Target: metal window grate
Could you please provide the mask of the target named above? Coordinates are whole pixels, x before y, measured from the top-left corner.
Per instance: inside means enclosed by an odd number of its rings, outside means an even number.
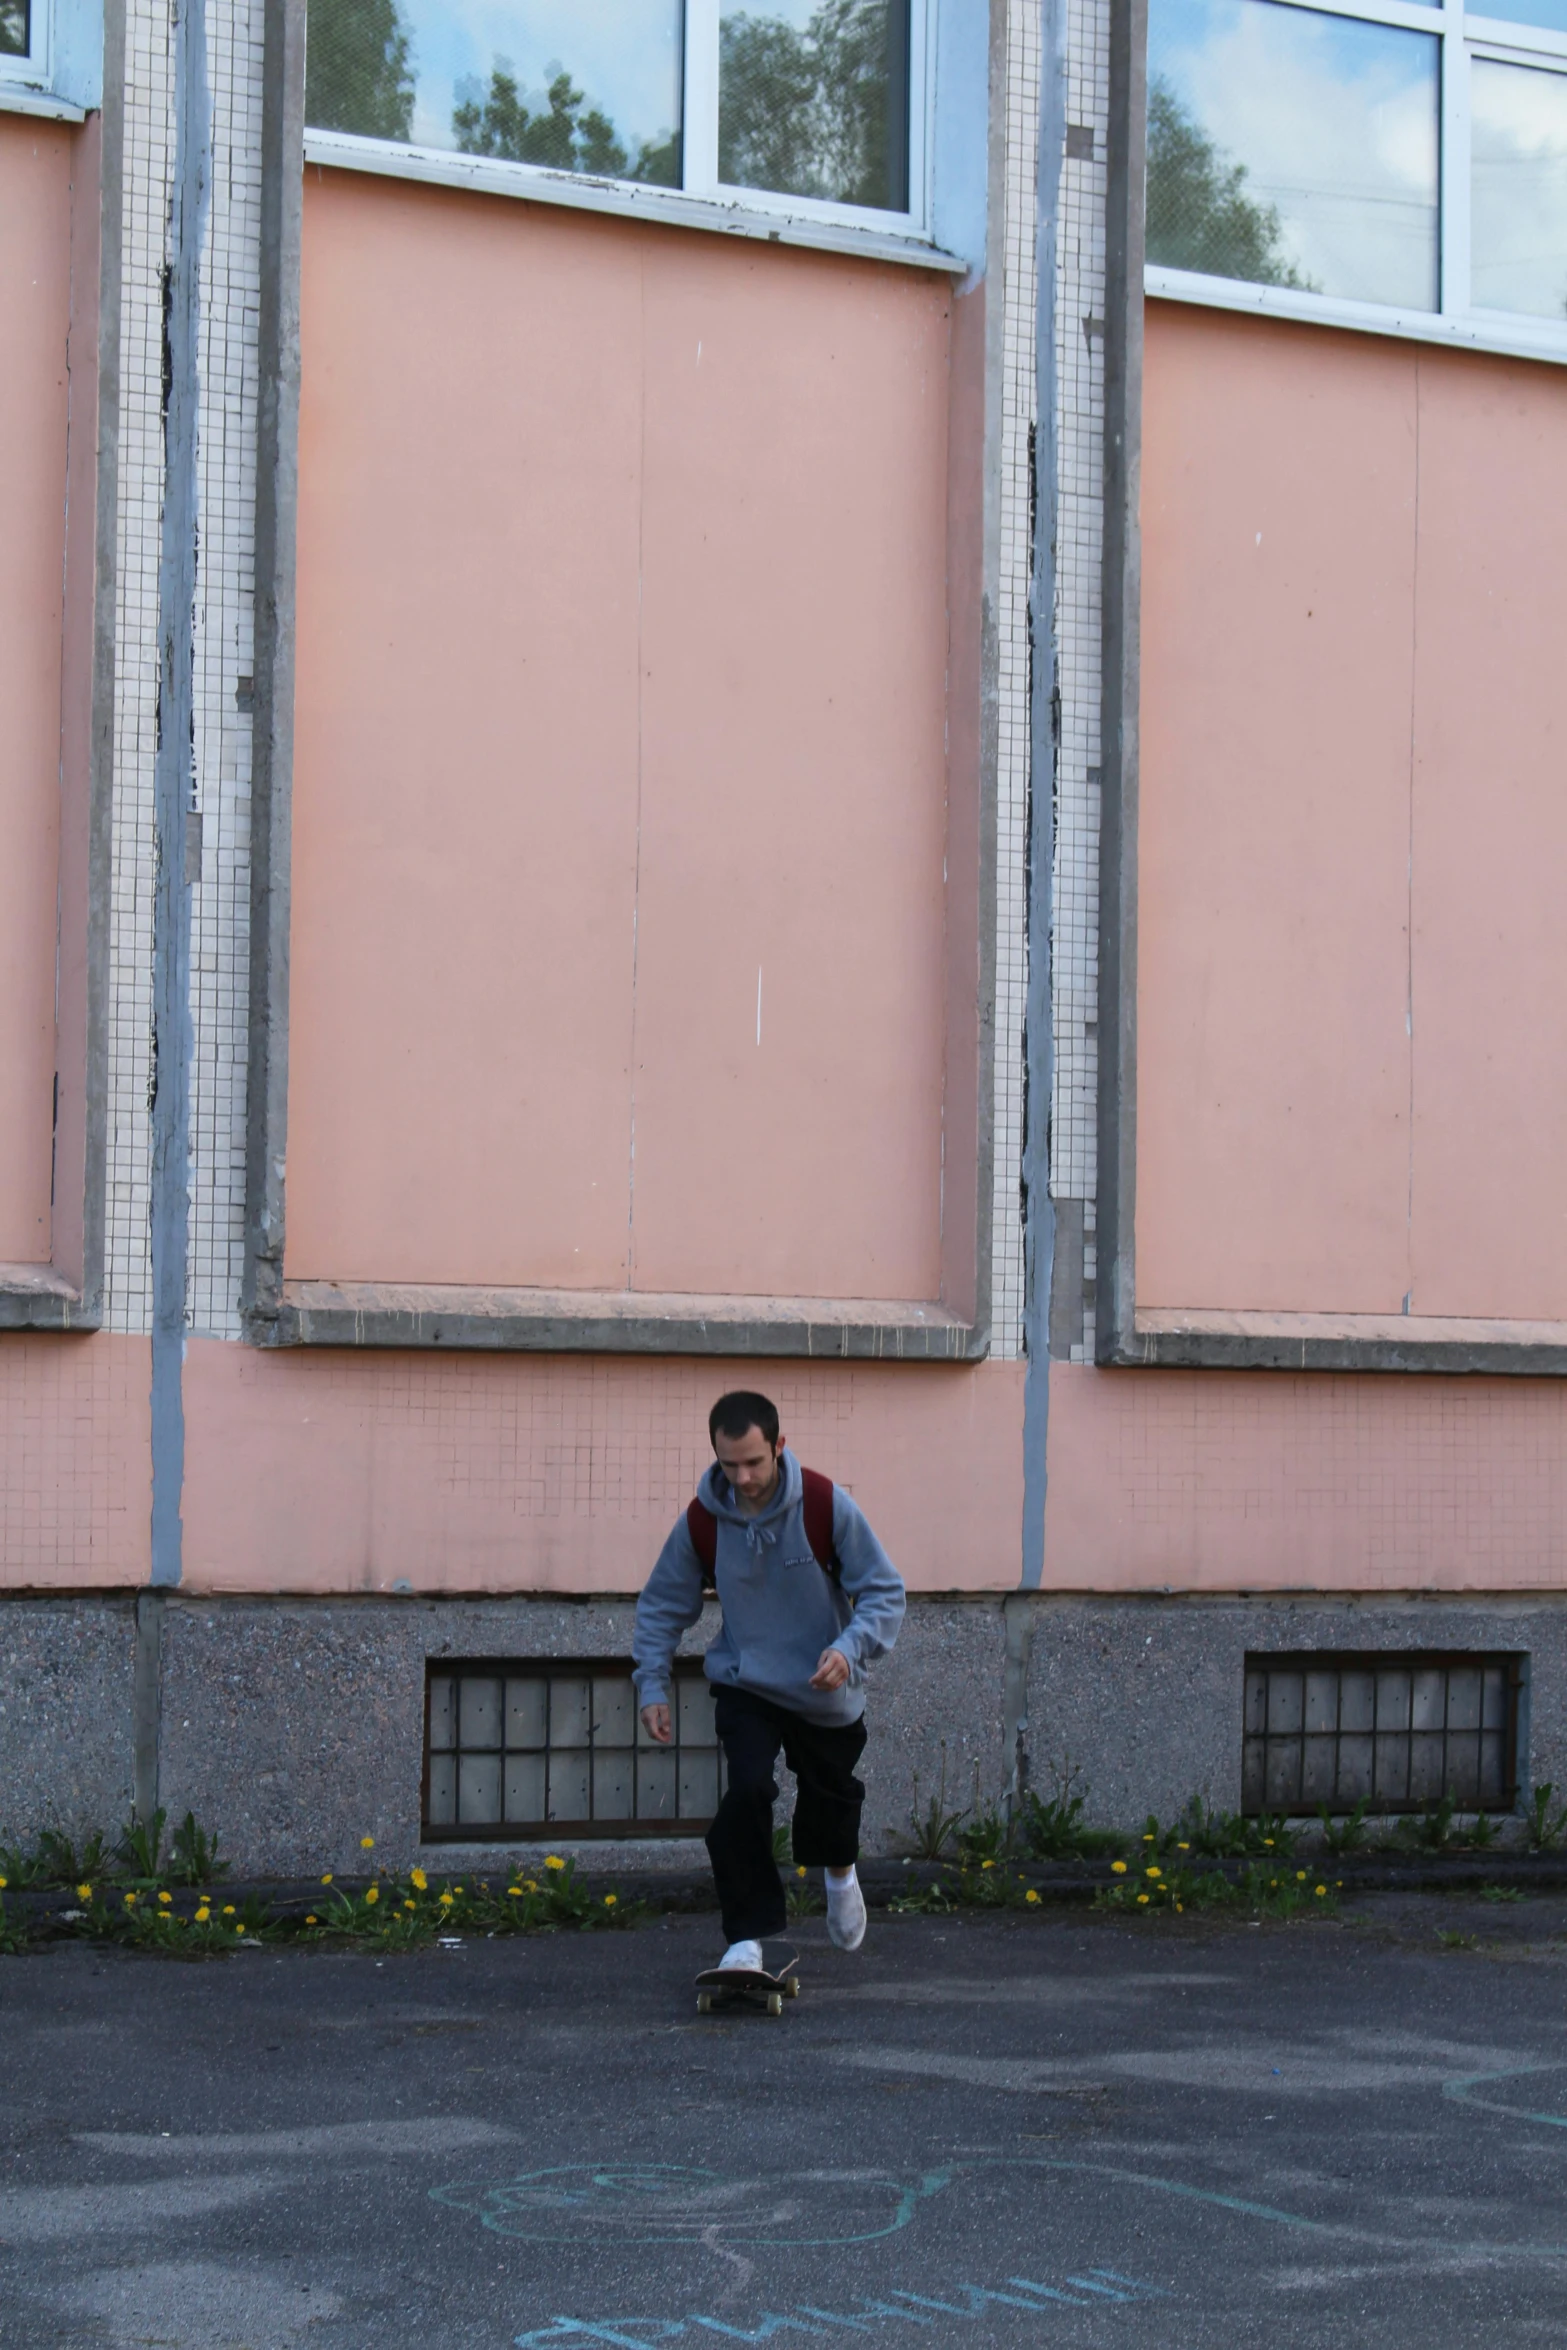
[[[672,1745],[660,1747],[642,1729],[630,1665],[625,1659],[485,1660],[428,1664],[423,1829],[425,1840],[524,1839],[570,1831],[574,1837],[694,1835],[708,1827],[723,1790],[722,1755],[716,1739],[711,1697],[699,1660],[677,1661],[671,1680]]]
[[[1520,1655],[1441,1652],[1251,1655],[1246,1659],[1243,1758],[1243,1811],[1312,1813],[1323,1803],[1334,1813],[1349,1813],[1363,1798],[1374,1814],[1421,1810],[1450,1794],[1460,1810],[1508,1810],[1516,1799],[1517,1709],[1524,1660]]]

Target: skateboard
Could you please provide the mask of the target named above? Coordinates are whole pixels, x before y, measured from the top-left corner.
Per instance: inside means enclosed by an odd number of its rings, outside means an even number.
[[[782,2014],[784,2000],[798,1997],[797,1954],[782,1943],[763,1944],[763,1966],[757,1970],[711,1968],[696,1977],[698,2013],[708,2014],[740,2007],[758,2008],[775,2017]]]

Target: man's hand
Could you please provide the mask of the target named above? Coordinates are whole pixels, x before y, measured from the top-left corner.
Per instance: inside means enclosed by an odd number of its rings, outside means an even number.
[[[829,1693],[847,1684],[850,1677],[850,1665],[843,1652],[835,1647],[828,1647],[822,1654],[808,1686]]]
[[[672,1732],[670,1708],[667,1702],[645,1706],[641,1710],[641,1721],[648,1734],[657,1744],[668,1744],[672,1742]]]

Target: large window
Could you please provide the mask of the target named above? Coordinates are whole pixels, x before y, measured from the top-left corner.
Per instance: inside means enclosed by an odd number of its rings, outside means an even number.
[[[1510,0],[1504,17],[1421,1],[1149,0],[1147,252],[1150,291],[1226,298],[1223,288],[1267,289],[1256,306],[1567,354],[1567,0]]]
[[[459,11],[440,0],[309,0],[306,117],[309,128],[424,151],[733,199],[919,227],[924,0],[658,0],[480,0]]]

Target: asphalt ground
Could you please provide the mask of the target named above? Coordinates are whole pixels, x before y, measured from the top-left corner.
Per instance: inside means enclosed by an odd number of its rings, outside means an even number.
[[[474,1942],[397,1958],[283,1949],[187,1964],[71,1944],[0,1963],[0,2342],[9,2350],[344,2350],[753,2341],[1195,2350],[1240,2344],[1432,2346],[1567,2341],[1567,1897],[1537,1894],[1515,1903],[1384,1894],[1338,1920],[1254,1926],[1175,1917],[1135,1923],[1088,1912],[874,1920],[861,1954],[831,1951],[819,1920],[799,1930],[803,1994],[781,2016],[698,2017],[691,1977],[714,1956],[715,1921],[676,1915],[635,1933]]]

